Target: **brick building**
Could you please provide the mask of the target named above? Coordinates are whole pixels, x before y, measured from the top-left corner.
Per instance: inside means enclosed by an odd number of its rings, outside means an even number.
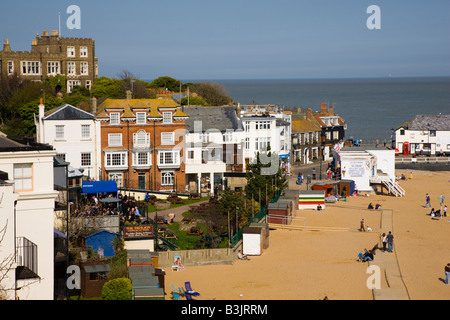
[[[31,51],[12,51],[8,39],[4,40],[3,50],[0,51],[0,77],[16,74],[23,78],[35,81],[43,81],[47,76],[64,75],[66,79],[67,92],[71,92],[73,86],[83,86],[90,88],[94,81],[98,76],[98,60],[95,54],[95,42],[93,39],[77,38],[67,38],[59,37],[58,31],[52,31],[49,35],[49,31],[43,31],[41,37],[38,32],[36,38],[32,40]]]
[[[129,92],[126,99],[107,99],[98,107],[97,118],[101,123],[102,179],[107,180],[116,180],[119,187],[157,191],[172,191],[185,192],[184,142],[185,130],[185,120],[189,118],[177,105],[172,99],[131,99]]]

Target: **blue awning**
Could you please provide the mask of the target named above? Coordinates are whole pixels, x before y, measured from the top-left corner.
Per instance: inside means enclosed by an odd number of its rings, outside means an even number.
[[[110,181],[83,181],[82,184],[82,193],[92,194],[93,193],[104,193],[117,192],[118,190],[117,186],[116,181],[112,180]]]

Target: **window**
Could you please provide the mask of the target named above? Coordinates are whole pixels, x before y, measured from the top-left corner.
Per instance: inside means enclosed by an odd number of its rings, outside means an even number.
[[[250,150],[250,138],[245,138],[245,150]]]
[[[91,153],[81,153],[81,164],[82,168],[84,166],[91,166]]]
[[[163,112],[163,123],[165,124],[172,123],[172,113],[170,112]]]
[[[136,115],[136,124],[146,124],[146,113],[144,112],[137,112]]]
[[[110,113],[110,124],[112,125],[116,125],[120,124],[120,113],[115,112],[111,112],[113,113]]]
[[[195,151],[192,150],[188,151],[188,159],[192,160],[193,158],[194,160],[194,152]]]
[[[107,152],[105,155],[105,166],[110,167],[123,167],[128,165],[127,162],[127,152]]]
[[[64,161],[66,160],[66,154],[62,153],[58,154],[56,154],[56,157],[60,158],[63,162]]]
[[[86,80],[86,84],[85,86],[89,91],[91,88],[91,80]]]
[[[261,137],[255,139],[255,149],[257,150],[266,151],[270,146],[270,138],[268,137]]]
[[[109,180],[113,180],[116,181],[117,187],[123,187],[123,173],[110,173],[109,176]]]
[[[47,61],[47,74],[54,75],[58,74],[60,73],[59,66],[59,62],[53,62],[49,61],[48,63]]]
[[[81,125],[81,138],[84,139],[90,139],[90,125]]]
[[[430,136],[432,137],[436,137],[436,130],[430,130]]]
[[[56,125],[55,128],[55,138],[58,139],[64,139],[64,125]]]
[[[27,75],[40,75],[40,62],[38,61],[22,61],[22,74]]]
[[[174,138],[174,132],[162,132],[161,135],[161,144],[164,145],[173,145],[175,143]]]
[[[173,171],[163,171],[161,177],[161,185],[164,186],[170,185],[174,185],[174,177],[175,175]]]
[[[88,62],[81,62],[80,65],[80,74],[83,75],[88,75]]]
[[[400,130],[400,135],[405,135],[405,130],[403,129]]]
[[[81,85],[81,81],[79,80],[68,80],[67,83],[67,89],[68,93],[71,93],[73,89],[74,86],[79,86]]]
[[[8,75],[10,75],[14,73],[14,62],[12,61],[8,61],[7,69],[8,71]]]
[[[122,146],[122,134],[120,133],[114,133],[112,134],[108,134],[108,146],[111,147],[115,147]]]
[[[232,133],[231,131],[227,131],[224,135],[224,142],[232,142],[233,140]]]
[[[70,75],[76,75],[76,66],[75,62],[71,61],[70,60],[67,64],[67,74]]]
[[[201,133],[200,136],[200,138],[203,143],[207,143],[210,142],[210,137],[209,133],[208,133],[204,132],[206,133]]]
[[[179,151],[159,151],[158,154],[158,165],[164,166],[165,165],[179,165]]]
[[[150,133],[147,133],[143,130],[139,130],[138,132],[133,134],[133,143],[134,147],[141,148],[146,147],[150,147]]]
[[[67,57],[75,57],[75,47],[71,46],[68,46],[67,49]]]
[[[88,52],[87,47],[83,46],[81,46],[80,49],[80,57],[86,57],[88,56]]]
[[[33,183],[32,164],[14,164],[14,185],[15,191],[31,191],[33,188]]]
[[[133,166],[150,166],[151,164],[151,153],[149,152],[136,152],[134,153],[133,154]]]
[[[256,124],[256,129],[259,130],[269,130],[271,126],[271,122],[269,121],[257,121]]]
[[[245,123],[245,131],[246,133],[250,132],[250,123],[251,122],[247,121]]]

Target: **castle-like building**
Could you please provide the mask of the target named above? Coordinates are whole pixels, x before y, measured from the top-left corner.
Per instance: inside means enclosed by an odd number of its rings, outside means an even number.
[[[12,51],[8,39],[5,39],[2,52],[0,50],[0,76],[3,77],[16,74],[21,77],[35,81],[43,81],[47,76],[64,75],[67,81],[66,86],[69,93],[74,86],[83,86],[89,89],[98,75],[98,59],[95,55],[95,42],[93,39],[79,38],[64,38],[59,36],[58,31],[52,31],[50,35],[48,31],[43,31],[41,36],[37,32],[36,39],[32,40],[31,51]]]

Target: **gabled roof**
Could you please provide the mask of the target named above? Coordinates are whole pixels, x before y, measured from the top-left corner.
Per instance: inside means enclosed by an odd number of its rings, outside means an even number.
[[[44,115],[44,120],[86,120],[95,119],[94,115],[85,111],[75,107],[69,104],[66,104],[48,111]]]
[[[428,131],[429,130],[446,131],[450,131],[450,114],[440,114],[436,115],[416,115],[412,120],[401,125],[396,129],[402,128],[410,130]]]
[[[291,133],[297,133],[312,132],[321,131],[321,128],[319,127],[311,121],[307,119],[303,119],[305,120],[296,120],[291,122]]]
[[[123,117],[134,117],[132,110],[137,109],[145,109],[149,110],[149,116],[153,118],[162,118],[162,116],[158,109],[161,108],[177,108],[177,104],[171,99],[106,99],[99,107],[97,114],[98,118],[108,118],[107,110],[114,110],[123,111]]]

